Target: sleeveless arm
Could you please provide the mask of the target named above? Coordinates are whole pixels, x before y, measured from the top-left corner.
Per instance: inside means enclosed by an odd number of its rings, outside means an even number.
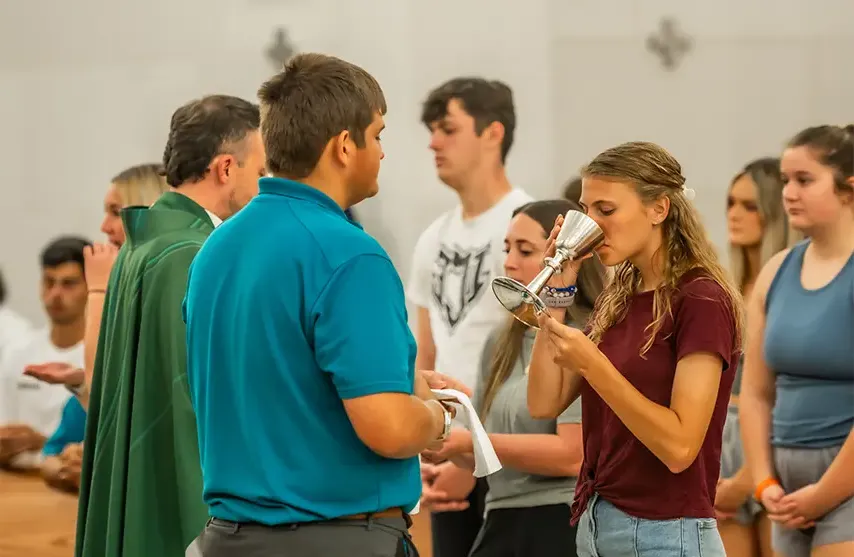
[[[854,428],[849,434],[841,449],[822,476],[817,485],[817,495],[820,505],[824,507],[829,511],[837,507],[850,498],[854,496],[854,476],[851,472],[854,467]],[[787,501],[786,496],[780,502],[785,505]]]
[[[759,274],[747,307],[747,329],[744,366],[739,406],[742,436],[746,463],[754,486],[774,475],[771,459],[770,436],[771,413],[775,402],[775,380],[766,363],[763,354],[763,343],[765,334],[766,300],[770,286],[789,250],[777,254],[770,259]]]

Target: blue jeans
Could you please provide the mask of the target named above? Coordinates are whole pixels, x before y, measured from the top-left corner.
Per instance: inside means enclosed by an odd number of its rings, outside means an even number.
[[[652,520],[633,517],[623,512],[605,500],[594,494],[579,520],[577,534],[577,557],[726,557],[725,550],[714,518],[686,518],[667,520]]]

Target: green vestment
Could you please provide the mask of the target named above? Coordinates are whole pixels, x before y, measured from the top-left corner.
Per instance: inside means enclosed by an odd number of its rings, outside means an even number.
[[[80,492],[75,557],[183,557],[186,548],[204,527],[209,513],[202,499],[202,485],[196,425],[186,377],[186,343],[182,309],[190,263],[214,227],[204,209],[182,194],[167,191],[151,208],[134,207],[122,211],[127,239],[119,253],[110,278],[103,311],[88,412]]]

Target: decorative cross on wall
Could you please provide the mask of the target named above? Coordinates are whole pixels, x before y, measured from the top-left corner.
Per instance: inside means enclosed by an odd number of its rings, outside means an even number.
[[[675,21],[670,18],[665,18],[661,20],[658,31],[647,39],[647,48],[660,58],[664,67],[668,70],[675,69],[682,57],[691,49],[693,42],[690,37],[678,31]]]
[[[279,26],[275,31],[272,45],[267,48],[266,53],[268,58],[273,64],[279,71],[296,52],[296,50],[289,38],[285,29]]]

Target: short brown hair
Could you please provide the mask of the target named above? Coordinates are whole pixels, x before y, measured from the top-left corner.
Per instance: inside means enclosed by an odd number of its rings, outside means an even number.
[[[214,158],[243,140],[249,132],[258,130],[260,118],[258,107],[247,101],[236,97],[222,95],[211,95],[188,103],[177,109],[172,116],[169,135],[164,152],[163,161],[164,173],[169,186],[178,187],[184,183],[200,181],[204,178],[208,167]]]
[[[386,114],[387,106],[383,91],[374,77],[360,67],[335,57],[314,53],[304,53],[291,58],[282,71],[263,84],[258,91],[262,116],[261,131],[265,146],[269,171],[273,174],[295,179],[305,178],[313,172],[329,140],[347,129],[359,149],[365,146],[365,130],[373,121],[377,113]]]
[[[504,135],[501,147],[501,161],[505,161],[513,142],[516,122],[516,118],[512,91],[510,87],[501,81],[472,77],[459,77],[446,82],[430,92],[423,105],[421,119],[423,124],[428,126],[446,116],[448,103],[455,98],[475,121],[475,132],[479,137],[485,128],[494,122],[499,122],[504,127]]]

